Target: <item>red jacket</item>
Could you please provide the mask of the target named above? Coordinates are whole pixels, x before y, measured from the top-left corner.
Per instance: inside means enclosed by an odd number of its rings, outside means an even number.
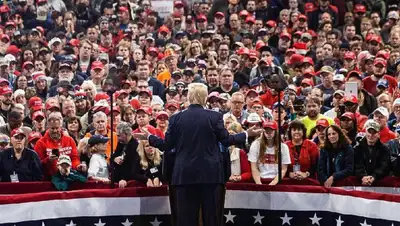
[[[40,159],[43,166],[43,170],[45,179],[50,179],[57,171],[57,160],[50,162],[49,157],[51,154],[53,149],[59,149],[60,155],[67,155],[71,158],[72,164],[72,168],[75,169],[80,163],[80,159],[77,150],[76,145],[72,137],[61,134],[61,139],[57,142],[50,137],[48,131],[46,131],[45,135],[37,141],[34,149],[38,154]]]
[[[380,130],[380,140],[383,145],[385,143],[392,139],[396,138],[397,137],[395,133],[389,130],[389,129],[386,125],[386,127]]]
[[[307,139],[305,139],[301,147],[299,157],[295,149],[295,147],[291,140],[284,142],[288,145],[290,154],[291,162],[290,166],[289,164],[288,172],[293,172],[293,167],[295,164],[299,164],[301,172],[307,172],[307,170],[310,174],[310,177],[315,178],[316,174],[317,167],[317,163],[319,156],[319,149],[317,145],[311,141]],[[298,159],[298,162],[296,163],[295,159]]]
[[[244,150],[240,150],[240,159],[241,177],[241,181],[239,182],[250,182],[252,178],[251,171],[250,163],[249,163],[247,154],[246,153]]]

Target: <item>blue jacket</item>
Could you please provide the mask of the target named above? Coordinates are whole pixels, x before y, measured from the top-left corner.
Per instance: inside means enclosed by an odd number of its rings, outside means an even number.
[[[164,140],[152,135],[149,138],[150,145],[158,148],[163,151],[168,151],[175,149],[176,154],[171,183],[173,185],[204,184],[221,184],[225,183],[224,160],[219,144],[220,143],[225,146],[229,146],[235,144],[244,144],[246,140],[245,132],[231,136],[224,127],[222,114],[214,111],[205,109],[199,105],[191,105],[185,110],[177,113],[171,116],[169,122],[169,126]]]
[[[318,178],[321,184],[322,184],[331,176],[333,176],[335,182],[336,181],[340,180],[352,175],[354,167],[354,151],[350,144],[346,146],[341,148],[337,150],[331,150],[321,149],[318,164]]]

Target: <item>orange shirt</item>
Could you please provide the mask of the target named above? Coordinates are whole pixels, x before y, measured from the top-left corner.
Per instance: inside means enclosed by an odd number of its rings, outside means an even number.
[[[107,157],[107,158],[108,163],[111,157],[111,138],[107,143],[107,148],[105,153]],[[115,152],[118,142],[118,138],[115,132],[113,134],[112,140],[113,138],[113,152]],[[85,136],[85,137],[90,138],[90,137],[95,134],[87,133]],[[108,130],[107,135],[108,138],[112,137],[111,136],[111,130]]]

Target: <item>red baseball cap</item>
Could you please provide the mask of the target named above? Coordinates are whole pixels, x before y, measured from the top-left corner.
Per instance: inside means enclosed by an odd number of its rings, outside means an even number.
[[[317,120],[316,125],[317,126],[321,126],[325,128],[329,127],[329,121],[325,118],[321,118]]]
[[[264,121],[263,123],[263,127],[264,129],[269,128],[275,130],[279,129],[278,128],[278,125],[276,121],[271,121],[267,120],[269,121]]]
[[[92,61],[91,68],[92,70],[99,69],[104,69],[104,64],[100,61],[94,61],[93,63]]]
[[[351,51],[347,51],[344,55],[343,59],[348,59],[355,60],[356,58],[356,57],[355,53]]]
[[[170,31],[168,27],[164,25],[163,25],[159,28],[158,33],[164,32],[167,33],[170,33]]]
[[[24,135],[26,137],[25,133],[24,132],[21,128],[17,128],[13,130],[12,129],[11,136],[12,137],[14,137],[20,135]]]
[[[0,87],[0,95],[12,94],[13,92],[13,90],[8,86],[2,86],[4,87]]]
[[[359,80],[363,80],[362,79],[361,75],[359,71],[354,70],[349,72],[348,73],[346,79],[347,82],[349,79],[349,78],[354,77],[358,78]]]
[[[33,140],[42,138],[42,136],[40,132],[33,132],[29,134],[28,138],[28,142],[32,142]]]
[[[307,63],[312,65],[313,66],[314,66],[314,62],[312,58],[308,57],[304,57],[302,64],[303,62],[303,64]]]
[[[301,83],[302,84],[306,84],[310,86],[314,86],[314,84],[312,80],[307,78],[304,78]]]
[[[129,95],[129,94],[126,90],[122,89],[120,91],[119,89],[116,93],[115,91],[115,99],[117,99],[122,95],[124,94]]]
[[[203,14],[199,14],[201,15],[198,15],[196,19],[198,22],[203,21],[207,21],[207,17]]]
[[[247,16],[246,21],[245,19],[245,23],[249,23],[250,22],[254,24],[255,22],[255,18],[252,16]]]
[[[224,13],[220,12],[216,12],[214,16],[217,17],[225,17]]]
[[[29,65],[33,66],[34,68],[34,64],[30,61],[27,61],[23,63],[22,68],[24,68]]]
[[[140,104],[138,100],[133,98],[132,100],[131,98],[130,105],[135,109],[139,109],[140,108]]]
[[[164,109],[169,109],[167,108],[173,107],[177,109],[180,109],[180,106],[178,102],[174,101],[172,101],[168,102],[165,106]]]
[[[152,115],[152,108],[147,106],[143,106],[139,108],[139,110],[138,108],[136,112],[139,113],[140,111],[146,113],[144,114]]]
[[[35,111],[32,116],[32,119],[35,120],[39,117],[45,118],[45,114],[41,111]]]
[[[110,97],[106,94],[108,93],[101,92],[99,93],[97,93],[94,98],[94,101],[97,102],[101,100],[107,100],[108,102],[109,98]]]
[[[60,105],[56,103],[48,102],[45,104],[45,109],[48,110],[55,108],[58,108],[56,109],[60,110]]]
[[[346,112],[340,116],[340,119],[345,117],[351,119],[351,120],[355,120],[355,116],[354,113],[350,112]]]
[[[381,58],[375,58],[374,62],[374,66],[378,65],[379,64],[383,65],[383,67],[386,67],[387,63],[387,61],[385,59]]]
[[[291,39],[291,35],[289,33],[283,32],[285,33],[281,33],[280,38],[284,38],[285,37],[289,39],[290,40]]]
[[[146,90],[139,91],[138,94],[139,96],[144,93],[145,93],[151,97],[152,97],[152,91],[150,89],[146,89]]]
[[[273,20],[269,20],[266,22],[266,26],[273,27],[273,28],[277,27],[277,25],[275,21]]]
[[[158,119],[163,116],[167,117],[168,120],[169,116],[168,113],[164,111],[161,111],[156,114],[156,119]]]
[[[372,35],[367,36],[366,41],[368,42],[375,41],[379,43],[382,43],[382,39],[381,36],[374,34],[370,34]]]
[[[41,110],[43,106],[42,99],[36,96],[29,98],[28,104],[29,108],[30,108],[34,111],[36,111]]]
[[[240,55],[249,55],[250,53],[249,49],[245,47],[242,47],[238,49],[237,54]]]
[[[241,10],[239,14],[240,17],[247,17],[249,14],[247,10]]]
[[[356,104],[358,104],[358,98],[354,95],[348,95],[350,96],[345,96],[344,99],[344,103],[349,102]]]
[[[176,8],[183,7],[184,6],[183,2],[178,0],[179,1],[175,1],[174,3],[174,7],[178,7]]]
[[[298,18],[298,20],[303,19],[306,21],[307,21],[307,16],[303,14],[300,14]]]
[[[354,12],[356,13],[363,12],[361,13],[366,13],[366,7],[364,5],[360,4],[356,4],[354,8]]]
[[[258,42],[257,40],[255,47],[258,52],[262,47],[266,46],[265,42],[260,40]]]
[[[385,50],[381,50],[377,52],[376,56],[377,58],[380,57],[386,60],[388,60],[390,56],[390,52],[389,52]]]

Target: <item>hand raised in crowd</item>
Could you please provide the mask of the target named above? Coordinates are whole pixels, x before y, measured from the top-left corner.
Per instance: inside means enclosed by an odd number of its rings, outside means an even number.
[[[62,165],[58,165],[58,169],[61,175],[64,176],[68,176],[70,173],[70,166],[66,167],[65,167]]]
[[[86,172],[87,170],[87,165],[85,164],[80,164],[77,166],[77,170],[82,172]]]
[[[253,126],[246,131],[249,137],[256,137],[260,135],[263,131],[263,129],[262,128],[258,128],[255,126]]]
[[[123,163],[123,159],[122,156],[119,156],[115,158],[114,161],[116,164],[121,165]]]
[[[123,180],[120,180],[118,184],[119,184],[119,188],[125,188],[127,185],[127,181]]]

